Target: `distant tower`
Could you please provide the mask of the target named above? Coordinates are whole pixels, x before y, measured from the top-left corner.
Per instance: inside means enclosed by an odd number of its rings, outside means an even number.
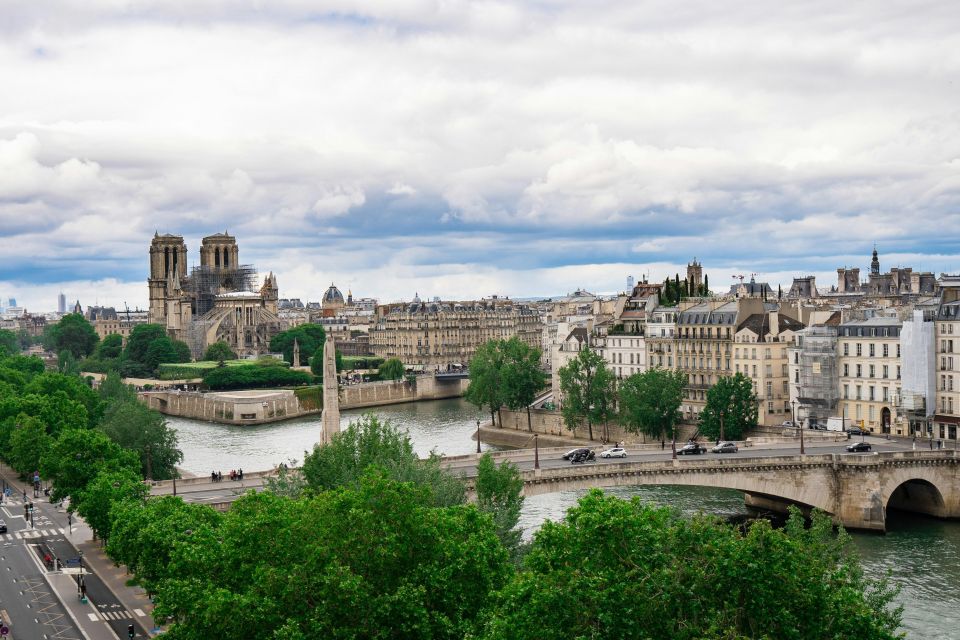
[[[265,308],[274,314],[278,313],[279,292],[276,277],[271,271],[266,278],[260,292],[263,298]]]
[[[298,340],[295,338],[293,349],[292,362],[292,366],[296,368],[301,366],[300,362],[300,348]]]
[[[335,348],[332,336],[328,331],[323,350],[323,407],[321,419],[321,427],[320,444],[328,444],[334,435],[340,431],[340,420],[338,386],[335,357]]]
[[[628,275],[630,276],[627,276],[627,292],[632,292],[634,287],[634,278],[632,275]]]
[[[703,280],[702,265],[697,260],[695,256],[693,261],[687,265],[687,280],[690,284],[692,292],[697,292],[703,284]]]
[[[878,253],[875,245],[872,253],[871,270],[871,275],[880,275],[880,265],[878,257]]]
[[[66,298],[65,294],[61,291],[58,297],[58,314],[66,314]]]
[[[8,299],[8,306],[11,307],[15,307],[17,306],[16,299],[12,297]]]
[[[201,241],[200,257],[202,266],[210,267],[216,270],[236,269],[239,265],[238,247],[235,238],[224,232],[205,237]]]
[[[80,300],[77,300],[73,308],[72,313],[82,315],[83,313],[82,307],[79,301]]]
[[[150,271],[148,280],[149,296],[149,322],[167,326],[168,300],[173,294],[173,288],[179,285],[179,280],[187,274],[187,249],[182,236],[167,234],[161,235],[156,232],[149,249],[150,261]]]

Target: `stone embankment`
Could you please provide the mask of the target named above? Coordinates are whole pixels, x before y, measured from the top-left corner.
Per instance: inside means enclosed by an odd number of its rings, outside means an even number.
[[[299,393],[292,390],[261,390],[200,393],[172,390],[140,392],[139,398],[148,406],[166,415],[230,424],[261,424],[316,414],[322,412],[322,392],[317,388],[317,393]],[[411,380],[375,382],[340,387],[339,394],[341,409],[363,408],[410,402],[458,397],[462,396],[468,384],[467,379],[438,380],[432,376],[419,376]]]

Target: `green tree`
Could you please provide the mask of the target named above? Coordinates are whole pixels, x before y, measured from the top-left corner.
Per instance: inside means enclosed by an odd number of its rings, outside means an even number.
[[[507,461],[497,466],[490,454],[485,452],[478,462],[475,489],[478,508],[491,516],[496,527],[497,534],[504,546],[516,558],[520,548],[522,532],[518,525],[524,500],[523,493],[523,482],[517,466]]]
[[[379,368],[379,374],[382,380],[396,380],[400,379],[404,376],[405,370],[403,363],[397,358],[388,358]]]
[[[418,457],[406,431],[402,431],[388,421],[381,421],[375,414],[365,414],[359,419],[351,423],[348,428],[334,435],[329,444],[316,444],[311,452],[306,454],[302,470],[308,485],[318,492],[346,486],[356,487],[368,467],[375,466],[383,470],[389,478],[405,482],[411,482],[428,488],[433,506],[444,506],[464,503],[465,489],[462,481],[441,469],[439,457],[433,455],[424,461]]]
[[[21,372],[29,379],[44,372],[45,366],[43,360],[36,356],[15,355],[2,359],[2,367]]]
[[[41,457],[50,449],[53,441],[47,433],[44,424],[35,418],[22,414],[16,420],[16,425],[9,437],[9,450],[6,456],[15,470],[23,476],[27,476],[40,468]]]
[[[494,598],[479,636],[488,640],[564,640],[568,638],[653,638],[725,640],[759,638],[891,640],[898,637],[900,611],[889,607],[895,593],[882,581],[866,580],[845,533],[835,537],[829,517],[815,511],[811,528],[805,531],[802,517],[795,509],[786,528],[774,531],[765,519],[752,524],[745,533],[706,515],[687,519],[674,510],[647,505],[638,498],[626,501],[592,490],[558,523],[546,522],[536,535],[521,572]]]
[[[204,384],[211,389],[220,390],[235,389],[272,388],[283,386],[298,386],[313,383],[313,376],[306,372],[291,369],[285,366],[264,366],[257,364],[243,366],[226,366],[209,370],[203,375]]]
[[[173,619],[167,634],[180,640],[245,637],[252,628],[267,638],[422,638],[459,640],[470,635],[490,593],[500,588],[511,574],[508,556],[496,535],[490,518],[472,506],[424,507],[426,488],[392,481],[371,471],[354,487],[324,492],[308,499],[292,500],[266,493],[249,493],[234,503],[217,529],[197,528],[171,549],[166,578],[157,586],[155,617]],[[271,532],[266,541],[262,531]]]
[[[223,361],[234,360],[238,357],[236,354],[225,341],[217,341],[209,346],[205,352],[203,358],[204,361],[213,361],[218,362]]]
[[[270,491],[275,494],[292,498],[298,498],[308,490],[309,486],[302,470],[296,467],[296,459],[290,459],[287,463],[283,463],[279,465],[275,476],[265,478],[264,489]]]
[[[619,384],[619,420],[625,429],[633,433],[642,433],[662,440],[675,438],[674,428],[681,418],[680,408],[683,398],[683,389],[686,383],[686,376],[683,372],[657,368],[653,368],[630,376]]]
[[[86,416],[89,426],[94,426],[102,416],[104,407],[97,393],[80,377],[51,372],[45,372],[34,377],[25,389],[25,393],[51,397],[61,392],[69,399],[81,404],[86,409]]]
[[[149,489],[139,476],[127,469],[116,471],[103,471],[94,477],[80,495],[76,510],[84,519],[91,528],[96,536],[105,541],[109,539],[112,522],[111,513],[114,507],[124,500],[143,501],[149,493]]]
[[[605,422],[613,415],[615,387],[615,378],[601,355],[584,346],[575,358],[558,370],[562,395],[561,413],[568,428],[575,432],[582,420],[587,420],[589,439],[593,441],[593,423]]]
[[[751,379],[739,372],[732,376],[722,376],[707,392],[706,405],[699,418],[699,428],[701,433],[709,439],[725,439],[740,440],[746,431],[757,427],[758,401],[754,393]]]
[[[469,363],[469,385],[464,395],[465,399],[482,411],[485,406],[490,412],[492,425],[499,423],[494,417],[504,403],[504,390],[502,382],[502,373],[504,358],[503,341],[491,340],[477,348]]]
[[[69,376],[78,376],[81,372],[80,362],[74,356],[70,350],[63,350],[58,354],[57,371],[62,374]]]
[[[177,359],[176,362],[181,363],[187,363],[192,361],[192,353],[190,347],[184,342],[180,340],[171,340]]]
[[[58,502],[70,496],[72,504],[81,499],[83,491],[92,479],[102,471],[118,471],[126,469],[136,474],[140,467],[140,462],[136,453],[124,449],[110,440],[107,435],[97,430],[87,429],[70,429],[63,431],[41,458],[41,469],[44,475],[54,481],[54,489],[51,495],[51,501]]]
[[[323,348],[319,347],[313,354],[309,361],[311,371],[315,376],[322,377],[323,373]]]
[[[546,376],[540,365],[541,351],[528,345],[516,337],[512,337],[503,344],[503,361],[501,375],[504,404],[512,410],[526,409],[528,420],[528,430],[532,431],[532,422],[530,410],[530,406],[546,385]]]
[[[16,333],[12,331],[4,329],[0,329],[0,357],[10,355],[18,354],[21,350],[20,341]]]
[[[152,341],[148,347],[142,364],[146,366],[153,373],[159,365],[165,363],[175,363],[180,362],[180,357],[171,339],[167,336],[163,336]]]
[[[123,350],[123,339],[121,335],[117,334],[109,334],[100,342],[95,352],[95,358],[102,360],[119,358]]]
[[[48,326],[45,332],[43,341],[45,349],[58,353],[66,350],[70,352],[75,359],[80,359],[93,353],[97,345],[99,338],[94,328],[81,314],[73,313],[63,316],[57,324]]]
[[[293,364],[293,346],[295,341],[299,344],[300,354],[315,354],[317,350],[323,347],[326,335],[323,326],[318,324],[306,323],[279,333],[270,340],[270,351],[282,354],[287,363]]]
[[[108,409],[100,428],[113,441],[125,449],[136,452],[140,459],[140,472],[146,479],[161,480],[177,477],[176,465],[183,460],[183,453],[178,447],[177,432],[169,427],[164,416],[133,399],[115,404]]]

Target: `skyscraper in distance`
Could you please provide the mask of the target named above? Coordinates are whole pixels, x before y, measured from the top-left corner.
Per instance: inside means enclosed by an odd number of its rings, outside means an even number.
[[[66,299],[65,294],[61,291],[58,297],[58,313],[62,314],[66,314]]]

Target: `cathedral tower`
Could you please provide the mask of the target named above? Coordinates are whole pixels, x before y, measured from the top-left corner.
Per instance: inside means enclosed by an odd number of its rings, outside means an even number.
[[[180,279],[187,275],[187,248],[182,236],[169,234],[155,234],[149,250],[150,260],[150,274],[148,279],[149,295],[149,322],[167,326],[168,301],[174,294],[171,284],[178,284]]]
[[[221,270],[235,269],[239,267],[238,246],[234,237],[225,232],[203,237],[200,252],[201,266]]]

